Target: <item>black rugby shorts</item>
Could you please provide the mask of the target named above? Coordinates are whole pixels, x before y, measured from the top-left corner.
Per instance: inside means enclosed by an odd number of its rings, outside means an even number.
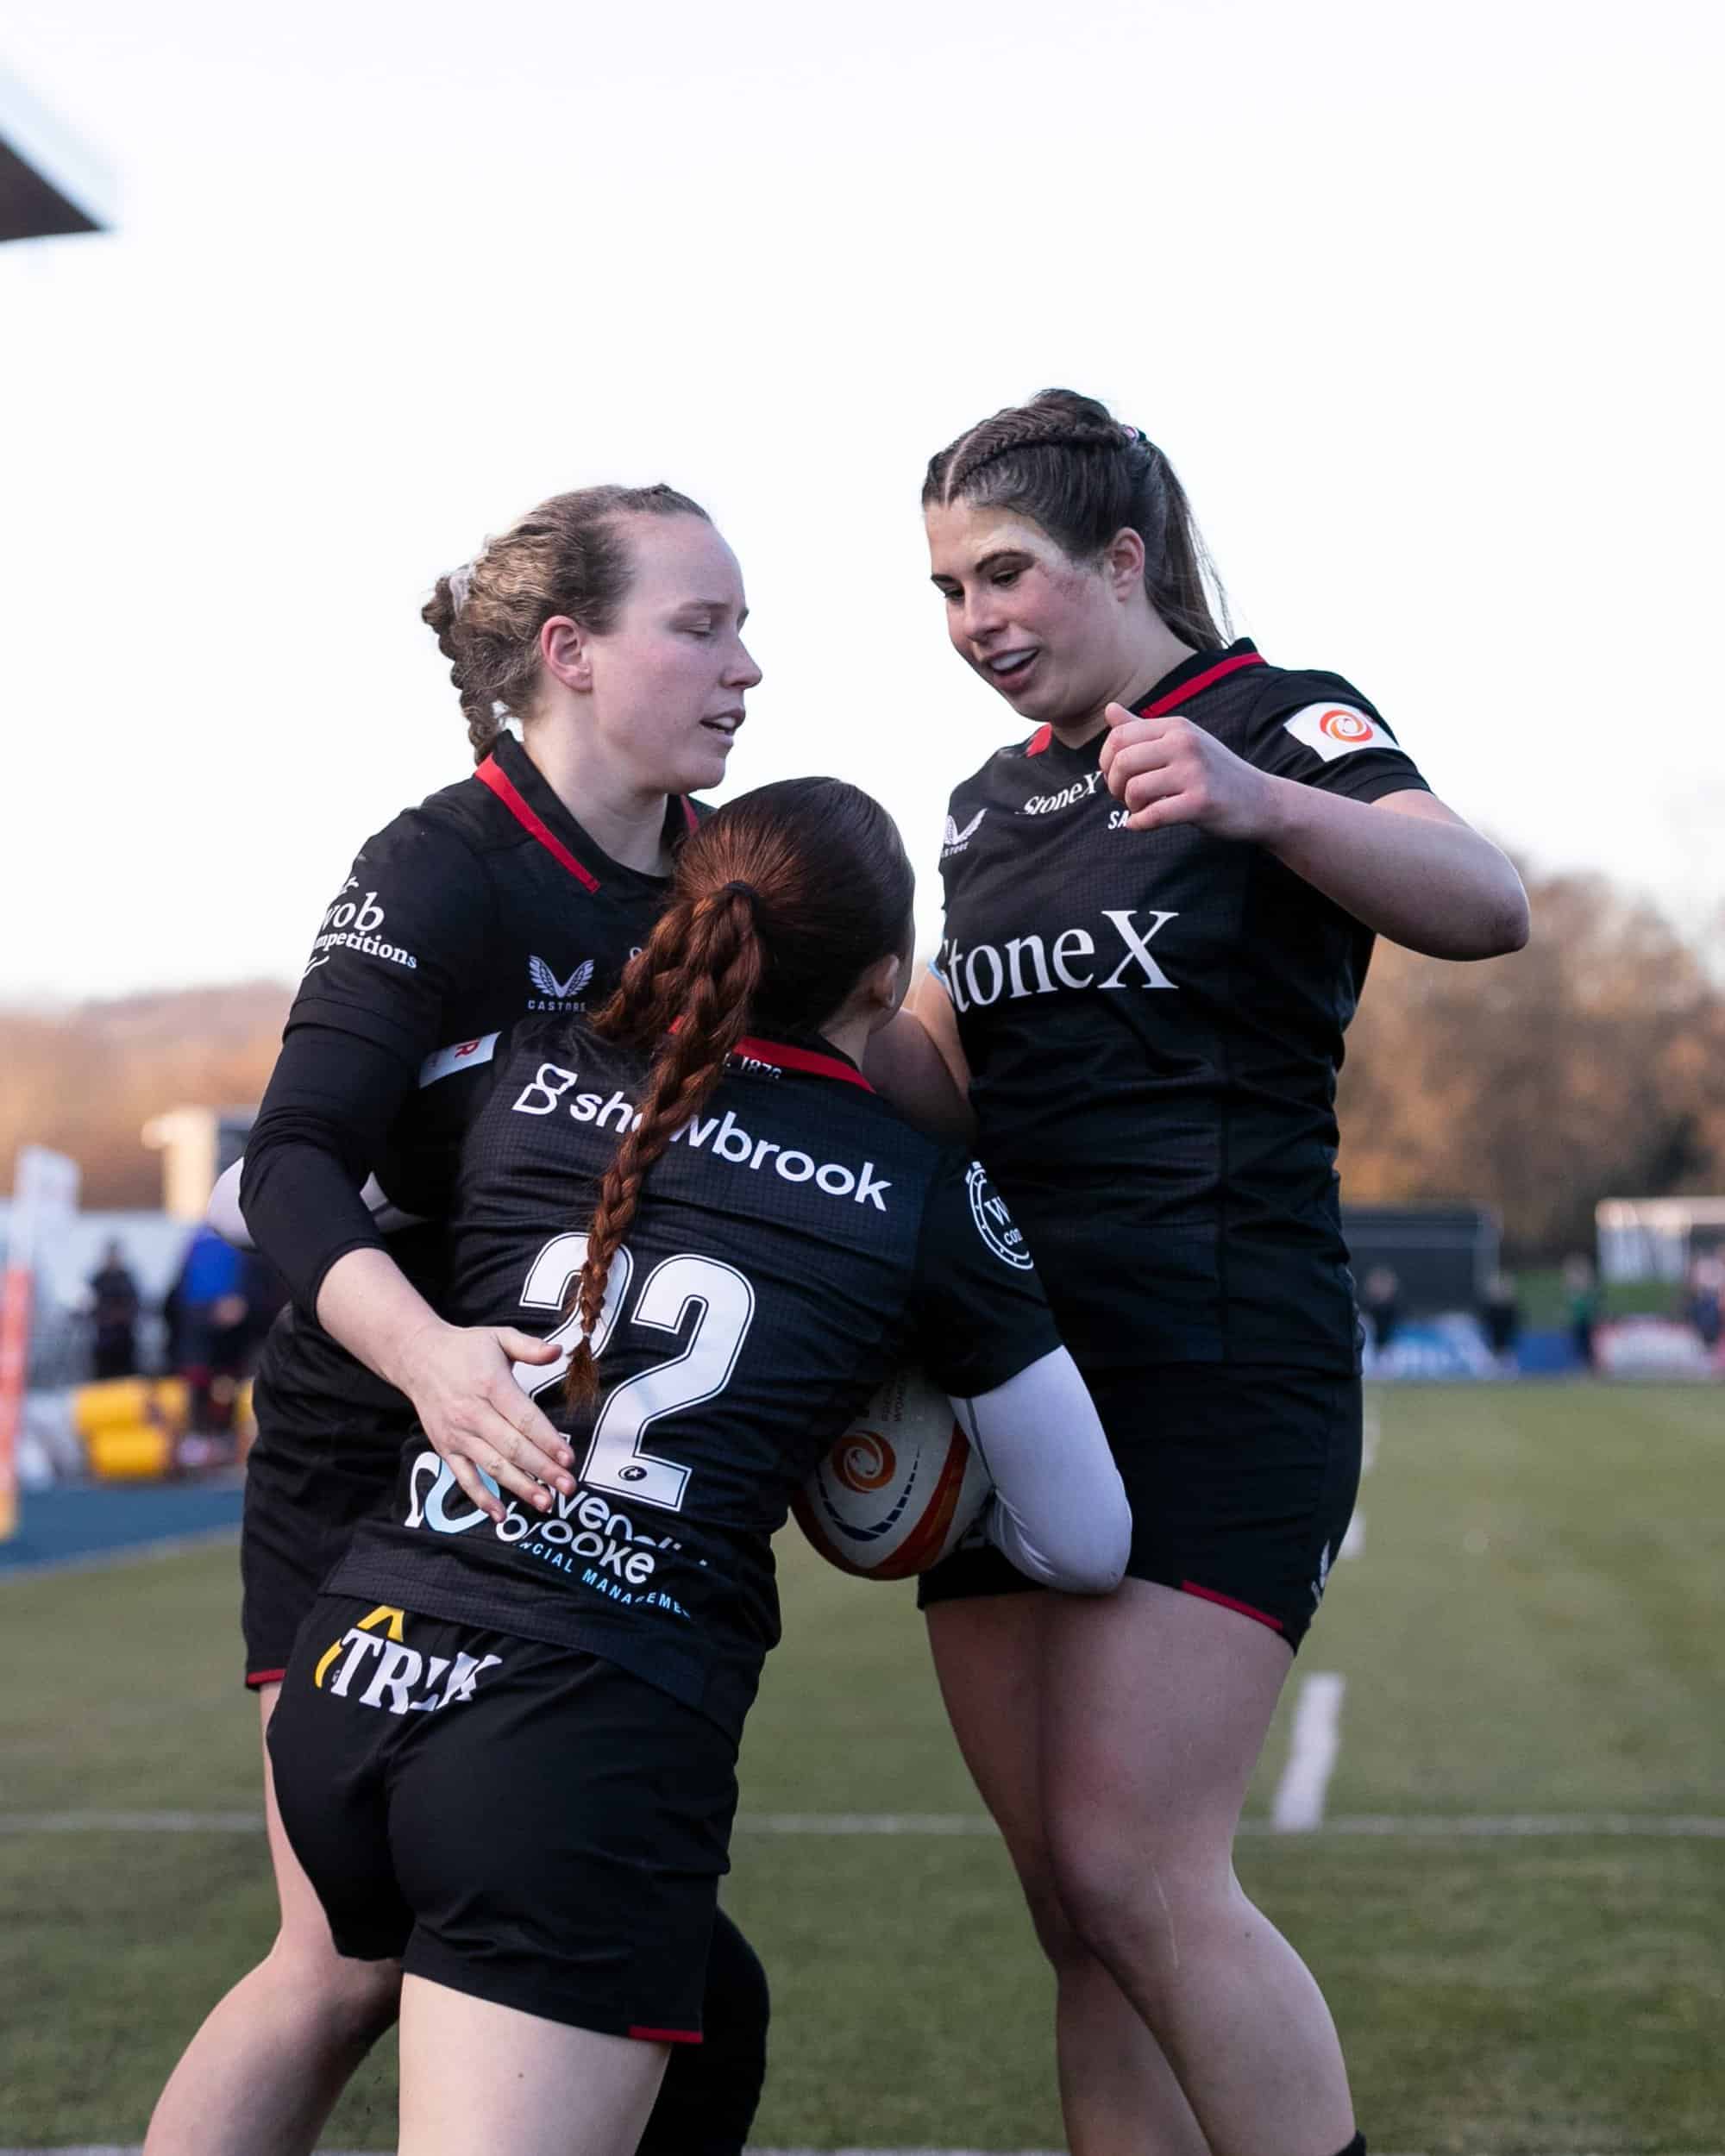
[[[260,1375],[254,1394],[260,1432],[248,1457],[241,1541],[242,1615],[246,1684],[254,1688],[281,1680],[300,1626],[361,1521],[386,1514],[393,1493],[406,1432],[400,1418],[356,1410],[332,1425],[332,1403],[274,1391]]]
[[[351,1958],[400,1959],[405,1972],[555,2021],[640,2040],[699,2044],[709,1946],[737,1797],[734,1745],[718,1725],[620,1668],[592,1655],[337,1595],[320,1596],[292,1656],[268,1738],[284,1827],[327,1913],[338,1951]]]
[[[1127,1574],[1228,1607],[1273,1630],[1296,1651],[1314,1615],[1352,1513],[1361,1470],[1362,1396],[1358,1377],[1276,1366],[1183,1363],[1085,1375],[1131,1501],[1134,1525]],[[1038,1590],[994,1550],[962,1548],[919,1580],[919,1606],[985,1595]]]

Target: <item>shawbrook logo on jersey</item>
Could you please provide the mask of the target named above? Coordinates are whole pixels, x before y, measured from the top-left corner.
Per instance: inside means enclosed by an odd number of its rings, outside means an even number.
[[[386,921],[386,910],[376,903],[376,890],[366,891],[359,899],[350,899],[347,894],[358,889],[358,879],[350,875],[323,918],[305,972],[328,962],[337,949],[352,949],[367,956],[374,956],[411,969],[417,969],[417,957],[394,943],[381,939],[378,933]]]
[[[886,1211],[885,1194],[893,1185],[877,1175],[871,1159],[855,1169],[833,1162],[818,1163],[809,1153],[750,1135],[727,1109],[721,1117],[694,1118],[674,1134],[671,1143],[708,1152],[718,1160],[758,1173],[770,1162],[772,1171],[789,1183],[812,1183],[827,1195]],[[555,1112],[578,1081],[578,1072],[542,1062],[536,1075],[511,1105],[513,1112],[543,1116]],[[575,1094],[566,1108],[572,1119],[622,1131],[634,1127],[641,1120],[637,1108],[618,1090],[607,1098],[595,1092]]]
[[[1109,925],[1101,942],[1088,930],[1076,926],[1062,931],[1047,943],[1037,934],[1013,939],[1001,945],[983,943],[964,950],[950,937],[941,946],[939,971],[959,1012],[990,1006],[1005,996],[1009,1000],[1066,990],[1176,987],[1148,948],[1176,912],[1143,909],[1104,909],[1100,918]]]

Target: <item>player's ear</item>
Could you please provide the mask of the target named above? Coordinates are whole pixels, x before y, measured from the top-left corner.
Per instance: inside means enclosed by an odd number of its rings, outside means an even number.
[[[1116,597],[1123,601],[1144,591],[1145,551],[1143,538],[1133,528],[1124,527],[1114,535],[1104,552],[1104,573]]]
[[[855,993],[855,1001],[868,1015],[872,1024],[880,1025],[898,1011],[909,980],[912,968],[900,955],[889,954],[873,962],[859,977]]]
[[[566,686],[580,693],[590,691],[593,685],[593,657],[591,636],[582,625],[568,617],[554,616],[543,625],[538,640],[541,660],[547,673]]]

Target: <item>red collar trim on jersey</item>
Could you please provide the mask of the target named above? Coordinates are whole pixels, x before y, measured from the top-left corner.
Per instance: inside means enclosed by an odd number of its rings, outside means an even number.
[[[599,880],[578,860],[527,802],[492,755],[488,755],[477,768],[474,776],[493,793],[518,822],[591,893],[600,889]]]
[[[1144,717],[1164,715],[1238,670],[1267,663],[1260,655],[1254,651],[1236,655],[1221,661],[1141,708],[1138,715]],[[1046,724],[1037,730],[1025,747],[1024,755],[1033,757],[1047,751],[1053,739],[1053,729]]]
[[[735,1052],[758,1062],[851,1083],[872,1094],[875,1090],[860,1071],[843,1058],[746,1036],[738,1042]]]
[[[693,804],[687,797],[679,797],[685,821],[686,835],[693,834],[699,827],[699,821]]]
[[[1226,658],[1141,708],[1138,716],[1145,717],[1164,715],[1221,680],[1242,669],[1268,663],[1257,651],[1251,651]]]

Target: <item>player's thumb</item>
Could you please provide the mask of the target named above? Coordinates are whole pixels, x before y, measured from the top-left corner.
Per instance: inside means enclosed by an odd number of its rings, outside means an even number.
[[[551,1341],[527,1334],[512,1327],[495,1328],[494,1337],[502,1351],[513,1362],[539,1365],[547,1364],[555,1361],[561,1351]]]

